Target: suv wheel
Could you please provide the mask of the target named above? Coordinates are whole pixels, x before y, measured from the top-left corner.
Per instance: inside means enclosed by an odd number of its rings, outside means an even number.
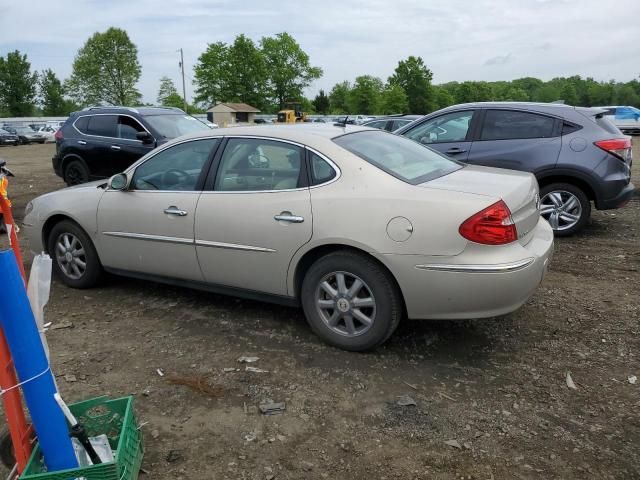
[[[85,183],[89,181],[89,173],[88,169],[83,161],[79,160],[70,160],[65,167],[63,176],[65,183],[69,186]]]
[[[53,226],[48,239],[48,251],[53,259],[53,270],[66,286],[82,289],[89,288],[97,284],[102,274],[102,267],[99,260],[98,255],[92,242],[86,233],[76,224],[68,220],[64,220]]]
[[[301,293],[302,305],[308,322],[314,332],[327,343],[346,350],[355,351],[363,351],[372,349],[384,343],[396,329],[402,316],[402,302],[400,294],[393,280],[386,271],[373,261],[363,255],[343,251],[329,254],[317,260],[309,269],[303,281]]]
[[[556,236],[569,236],[574,234],[583,229],[586,225],[590,216],[591,210],[591,203],[583,190],[571,184],[565,183],[554,183],[541,188],[540,192],[541,202],[540,213],[550,224]]]

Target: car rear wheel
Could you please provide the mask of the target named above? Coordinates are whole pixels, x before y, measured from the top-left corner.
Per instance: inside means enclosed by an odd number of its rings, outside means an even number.
[[[540,212],[541,216],[549,222],[556,236],[570,236],[582,230],[586,225],[589,219],[591,211],[591,204],[586,194],[579,188],[571,184],[565,183],[555,183],[542,187],[540,193],[541,201]]]
[[[63,220],[55,225],[50,232],[48,242],[48,251],[53,260],[53,270],[66,286],[82,289],[89,288],[97,284],[103,273],[102,267],[93,243],[86,233],[76,224],[68,220]]]
[[[301,293],[301,299],[306,318],[313,331],[326,342],[334,346],[351,351],[363,351],[372,349],[384,343],[396,329],[402,316],[402,301],[397,286],[388,273],[374,261],[363,255],[344,251],[329,254],[317,260],[310,268],[304,278]]]
[[[64,173],[64,179],[65,183],[70,186],[85,183],[89,181],[89,172],[86,166],[83,161],[79,160],[72,160],[65,166]]]

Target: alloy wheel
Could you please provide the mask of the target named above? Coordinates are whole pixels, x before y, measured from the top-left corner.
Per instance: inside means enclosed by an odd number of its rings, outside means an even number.
[[[56,259],[60,268],[65,275],[71,279],[76,280],[80,279],[84,274],[87,267],[85,250],[79,239],[74,235],[67,232],[59,235],[56,241],[55,250]]]
[[[347,337],[354,337],[366,333],[374,324],[376,313],[376,302],[371,289],[362,279],[355,275],[344,271],[326,274],[317,286],[315,298],[316,308],[324,324],[334,332]]]
[[[85,182],[84,175],[81,169],[74,165],[70,165],[67,170],[66,174],[66,178],[68,185],[77,185]]]
[[[567,230],[575,226],[580,220],[582,213],[582,206],[578,198],[570,192],[562,190],[548,192],[541,200],[540,213],[550,224],[553,229],[557,231]]]

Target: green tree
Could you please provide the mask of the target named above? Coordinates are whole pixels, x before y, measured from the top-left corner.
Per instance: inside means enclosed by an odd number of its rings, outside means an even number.
[[[157,97],[157,104],[161,106],[169,106],[182,108],[184,105],[183,99],[179,94],[174,82],[167,76],[160,77],[160,84]]]
[[[405,60],[400,61],[397,66],[394,73],[388,80],[389,85],[397,85],[403,89],[408,99],[409,109],[410,113],[419,114],[426,114],[433,110],[435,106],[431,84],[433,74],[426,66],[421,57],[410,56]]]
[[[329,97],[331,109],[331,112],[335,114],[340,114],[349,113],[348,99],[351,88],[349,81],[344,81],[335,85],[330,92]]]
[[[490,101],[494,99],[494,93],[489,83],[485,82],[467,81],[468,82],[463,82],[457,85],[455,92],[456,103],[466,103],[473,102]]]
[[[267,97],[268,93],[265,87],[267,80],[265,60],[264,56],[251,39],[242,34],[235,38],[234,42],[228,49],[227,59],[226,88],[226,101],[237,101],[249,104],[263,110],[267,105]]]
[[[455,98],[448,88],[444,86],[434,86],[433,88],[435,104],[435,109],[440,109],[452,105],[456,103]]]
[[[407,95],[401,87],[397,85],[389,85],[382,91],[382,106],[381,113],[385,114],[404,113],[408,111],[409,105]]]
[[[101,104],[122,105],[128,106],[138,104],[141,100],[141,94],[136,88],[141,72],[137,48],[131,41],[126,31],[112,27],[102,33],[97,32],[92,35],[78,52],[73,63],[73,69],[72,74],[65,84],[66,89],[71,97],[81,105]]]
[[[196,102],[200,102],[208,106],[214,105],[218,102],[230,101],[224,96],[228,94],[228,77],[229,73],[228,62],[228,46],[223,42],[215,42],[208,45],[206,50],[199,57],[197,62],[194,67],[195,98]]]
[[[47,69],[42,71],[38,78],[39,104],[43,115],[48,116],[60,116],[68,114],[68,103],[64,98],[64,92],[62,83],[51,69]]]
[[[325,115],[329,112],[330,108],[330,102],[329,98],[325,93],[323,89],[320,89],[319,93],[318,93],[312,102],[315,110],[318,113]]]
[[[347,103],[350,113],[367,115],[377,113],[381,110],[383,85],[382,80],[376,77],[368,75],[364,75],[356,78],[354,84],[349,93]]]
[[[27,55],[22,55],[17,49],[16,51],[7,53],[6,58],[0,56],[0,110],[4,111],[11,116],[27,116],[31,115],[34,109],[34,103],[36,94],[37,74],[31,72],[31,66],[27,59]]]
[[[310,85],[312,81],[322,77],[322,68],[311,66],[309,57],[291,35],[285,32],[277,34],[273,37],[263,37],[260,43],[266,66],[270,96],[280,109],[287,101],[302,98],[304,89]]]

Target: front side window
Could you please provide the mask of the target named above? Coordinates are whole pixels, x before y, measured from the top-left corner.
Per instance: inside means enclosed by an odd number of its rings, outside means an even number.
[[[481,140],[498,140],[519,139],[546,138],[554,136],[554,132],[555,118],[529,112],[505,110],[488,110],[485,115],[480,137]]]
[[[144,132],[145,130],[138,121],[131,117],[122,115],[118,117],[117,132],[117,137],[122,139],[133,140],[137,140],[136,134],[139,132]]]
[[[309,152],[309,154],[311,169],[312,185],[319,185],[328,182],[338,175],[332,166],[320,156],[313,152]]]
[[[147,122],[164,138],[171,139],[184,135],[201,131],[211,130],[207,125],[192,116],[183,114],[163,114],[161,115],[149,115],[144,117]]]
[[[87,134],[97,136],[116,138],[117,115],[95,115],[89,117],[87,130]]]
[[[454,142],[462,142],[466,140],[474,113],[474,111],[462,111],[445,114],[429,120],[419,125],[405,133],[404,136],[423,144],[443,143]]]
[[[262,191],[294,189],[301,185],[302,177],[303,149],[295,145],[282,142],[264,139],[230,138],[221,159],[215,184],[215,191]]]
[[[419,184],[448,174],[461,168],[460,164],[426,147],[401,136],[392,135],[381,132],[371,131],[361,131],[340,136],[334,139],[335,143],[384,171],[397,178],[411,184]]]
[[[187,191],[195,190],[200,175],[214,147],[220,139],[203,139],[181,143],[165,149],[155,155],[136,168],[131,185],[134,190]]]

